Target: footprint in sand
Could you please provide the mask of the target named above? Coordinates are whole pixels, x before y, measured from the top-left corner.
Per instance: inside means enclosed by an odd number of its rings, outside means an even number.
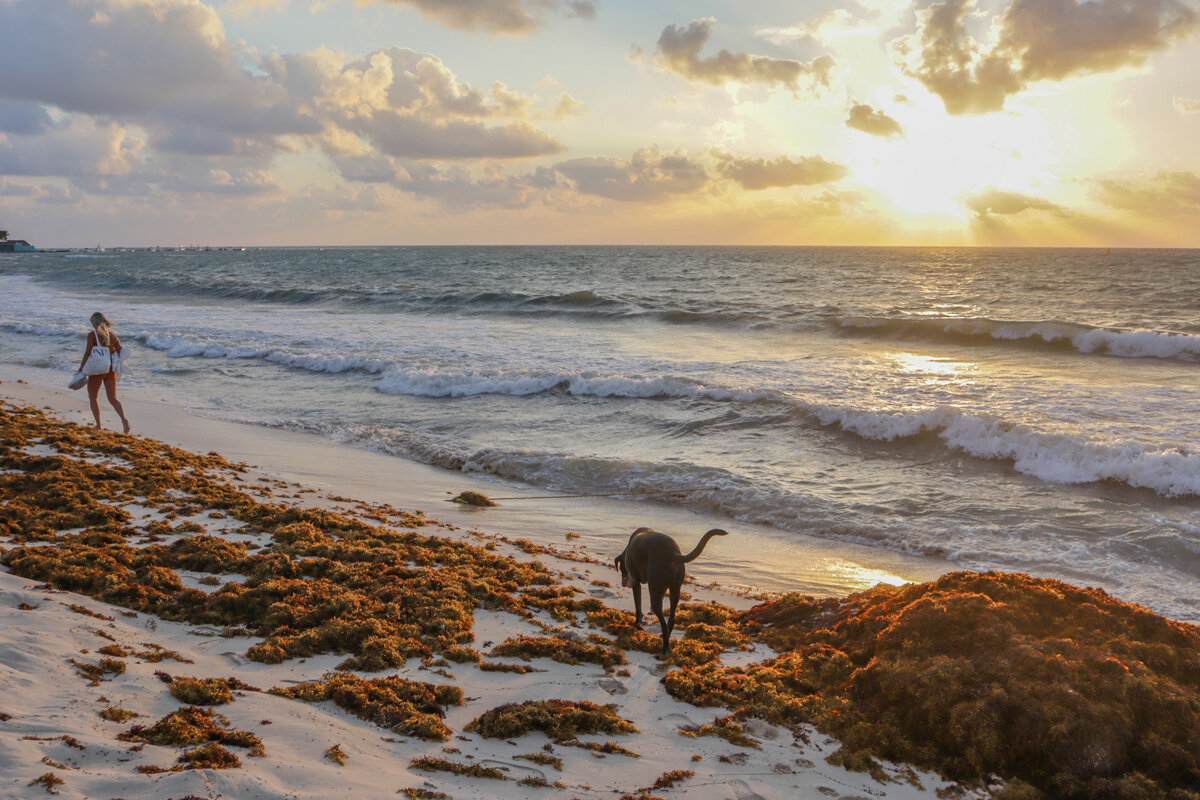
[[[745,781],[737,780],[728,782],[727,787],[733,791],[735,800],[767,800],[763,796],[753,791]]]

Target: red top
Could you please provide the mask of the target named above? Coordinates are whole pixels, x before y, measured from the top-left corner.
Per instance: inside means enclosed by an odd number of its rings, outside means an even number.
[[[93,348],[99,343],[94,329],[87,334],[87,338],[85,346],[85,352],[78,371],[82,371],[84,365]],[[122,348],[119,340],[115,333],[109,332],[110,342],[109,347],[115,353],[120,353]],[[108,373],[92,376],[93,377],[103,378],[116,373],[111,369]]]

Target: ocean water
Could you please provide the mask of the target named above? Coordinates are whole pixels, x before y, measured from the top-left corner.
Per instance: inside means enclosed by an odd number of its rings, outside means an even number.
[[[79,361],[88,314],[103,309],[132,353],[133,381],[204,415],[304,431],[414,461],[564,493],[662,492],[623,496],[630,502],[668,503],[771,527],[781,539],[798,533],[951,560],[967,568],[1017,570],[1098,586],[1178,619],[1200,622],[1200,251],[1015,249],[448,247],[43,254],[0,256],[0,362],[73,372]]]

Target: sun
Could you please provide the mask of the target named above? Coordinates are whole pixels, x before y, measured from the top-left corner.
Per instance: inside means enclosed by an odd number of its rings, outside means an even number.
[[[890,113],[904,128],[904,136],[887,139],[856,133],[847,158],[856,183],[891,206],[897,216],[911,221],[941,218],[947,222],[964,221],[970,214],[964,200],[989,188],[1039,195],[1055,182],[1049,130],[1036,114],[1009,113],[977,117],[950,117],[940,108],[923,109],[903,104]]]

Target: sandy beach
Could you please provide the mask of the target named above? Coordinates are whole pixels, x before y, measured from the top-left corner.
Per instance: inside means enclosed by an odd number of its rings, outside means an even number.
[[[335,791],[353,797],[383,797],[411,788],[415,797],[639,796],[672,770],[689,770],[677,789],[654,788],[661,796],[732,797],[935,797],[944,780],[924,774],[920,788],[909,783],[887,784],[824,762],[837,744],[812,730],[802,746],[786,728],[761,722],[748,728],[758,739],[752,748],[711,737],[687,738],[677,731],[710,723],[723,713],[674,701],[659,685],[665,667],[653,653],[632,653],[618,673],[594,663],[566,664],[538,657],[529,673],[481,672],[474,663],[431,665],[434,659],[409,658],[402,668],[385,672],[412,680],[460,686],[470,702],[445,710],[445,723],[457,734],[443,744],[398,737],[327,703],[311,705],[257,691],[318,680],[345,659],[328,653],[267,666],[244,657],[256,639],[135,613],[7,573],[0,574],[5,696],[0,734],[5,743],[0,782],[12,796],[38,796],[51,789],[65,797],[325,798]],[[412,496],[437,510],[434,536],[486,545],[519,560],[533,556],[504,539],[549,542],[562,514],[496,516],[446,503],[430,506],[448,492],[494,488],[469,479],[409,466],[386,494],[372,471],[384,457],[362,452],[348,453],[300,434],[266,432],[205,420],[147,401],[124,400],[139,429],[161,432],[161,438],[200,452],[221,451],[232,462],[251,459],[258,467],[244,474],[246,488],[265,500],[373,518],[390,498]],[[236,702],[218,707],[233,728],[249,730],[262,739],[266,757],[241,759],[242,768],[140,774],[138,767],[172,767],[178,749],[123,743],[116,738],[134,722],[150,723],[179,707],[160,675],[233,679],[258,688],[235,692]],[[614,706],[640,733],[617,739],[636,756],[554,746],[542,733],[504,742],[459,733],[486,708],[547,698]],[[571,558],[536,553],[558,582],[616,608],[631,605],[613,568],[560,534],[553,543]],[[477,610],[473,626],[477,648],[564,626],[544,612],[531,617]],[[51,407],[55,416],[79,419],[78,396],[5,379],[3,390],[10,402]],[[94,684],[79,676],[80,664],[102,658],[106,645],[149,654],[161,649],[176,654],[163,661],[131,655],[120,675],[104,675]],[[409,763],[424,756],[502,771],[500,780],[414,770]],[[262,542],[239,532],[240,524],[199,513],[173,520],[174,525],[191,521],[207,534],[236,542]],[[689,602],[719,602],[731,608],[748,608],[754,601],[742,594],[688,585]],[[724,661],[742,665],[775,655],[765,646],[751,646]],[[180,571],[183,586],[208,591],[203,572]],[[163,512],[145,507],[134,511],[138,527],[163,519]],[[120,725],[97,716],[106,707],[137,714]],[[551,749],[559,767],[514,758]],[[56,787],[28,783],[48,772],[66,781]],[[347,756],[343,766],[322,754],[336,744]],[[599,529],[598,511],[575,529]],[[552,789],[520,784],[520,780],[549,782]]]
[[[306,437],[204,420],[141,397],[125,400],[138,437],[78,428],[82,398],[3,376],[4,422],[0,670],[6,690],[0,703],[0,795],[17,797],[310,798],[346,797],[821,798],[1048,797],[1047,787],[1068,786],[1061,796],[1093,796],[1094,787],[1126,785],[1112,797],[1189,797],[1195,757],[1154,764],[1125,728],[1101,731],[1095,745],[1075,741],[1111,712],[1083,703],[1059,720],[1072,747],[1102,747],[1101,766],[1079,767],[1077,749],[1049,750],[1043,743],[1064,735],[1048,724],[1067,697],[1094,690],[1106,697],[1118,678],[1140,698],[1132,730],[1154,730],[1164,754],[1195,740],[1196,722],[1159,730],[1196,706],[1196,630],[1088,590],[1012,576],[958,574],[899,590],[887,584],[844,600],[834,597],[863,586],[812,576],[825,599],[792,595],[773,603],[704,584],[730,575],[706,564],[740,550],[715,541],[686,586],[671,657],[658,655],[657,623],[634,631],[630,600],[605,555],[613,533],[632,529],[632,512],[599,503],[489,513],[440,501],[465,489],[495,492],[495,485],[423,468],[381,471],[382,457]],[[991,664],[1006,646],[1015,658],[996,668],[1013,686],[950,664]],[[652,524],[698,533],[698,521],[647,508]],[[993,741],[1002,718],[1026,733],[1028,741]],[[927,764],[922,770],[880,756],[891,751]],[[1047,662],[1073,666],[1043,686]],[[889,671],[873,673],[890,651],[900,654]],[[1039,614],[1078,628],[1053,631]],[[940,571],[896,576],[929,581]]]

